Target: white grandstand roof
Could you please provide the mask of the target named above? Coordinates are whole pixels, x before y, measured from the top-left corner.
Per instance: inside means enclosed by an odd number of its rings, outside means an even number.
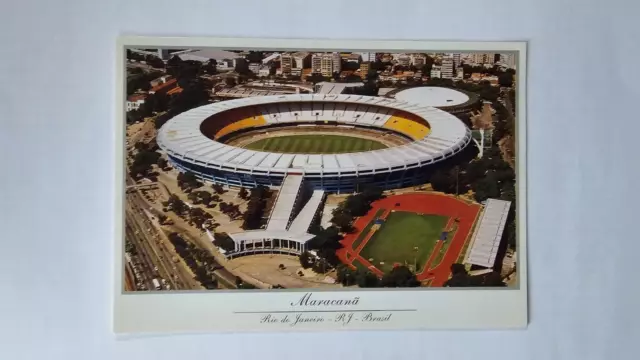
[[[256,242],[269,239],[274,239],[287,240],[301,243],[305,243],[314,238],[315,235],[307,233],[296,233],[285,230],[276,231],[264,230],[252,230],[233,234],[229,234],[233,241],[238,244],[243,242],[247,243]]]
[[[287,229],[288,223],[291,217],[297,196],[303,181],[303,176],[299,175],[288,175],[283,182],[277,196],[276,201],[268,222],[266,229],[272,231],[281,230],[283,231]]]
[[[462,92],[444,87],[426,86],[428,87],[416,87],[400,91],[395,94],[395,99],[418,104],[425,106],[441,107],[461,105],[469,101],[470,100],[469,96]]]
[[[319,208],[322,203],[324,196],[324,190],[314,190],[314,191],[311,197],[301,210],[296,218],[294,219],[289,228],[289,231],[297,233],[307,232]]]
[[[200,50],[196,50],[192,52],[187,52],[179,54],[180,59],[185,60],[193,60],[198,61],[205,62],[211,59],[219,60],[228,59],[232,59],[236,58],[241,57],[239,54],[232,52],[222,50],[208,49],[204,49]]]
[[[372,171],[393,167],[432,163],[451,156],[466,146],[471,140],[470,130],[456,117],[448,113],[432,107],[386,98],[355,95],[295,94],[288,95],[253,97],[219,102],[199,107],[180,114],[163,125],[158,134],[157,141],[161,148],[175,158],[212,168],[227,168],[237,172],[252,173],[258,171],[269,172],[313,174]],[[305,154],[275,154],[240,148],[214,141],[202,134],[200,127],[203,121],[213,115],[229,109],[254,106],[264,112],[268,124],[289,123],[293,125],[298,121],[315,119],[336,121],[349,125],[358,125],[380,128],[393,110],[402,110],[423,118],[430,124],[430,133],[423,138],[407,144],[378,150],[357,153],[313,155]],[[303,109],[281,103],[304,103],[313,103],[313,112],[322,112],[319,117],[314,117],[311,109]],[[355,117],[355,109],[367,116]],[[282,109],[291,106],[288,112]],[[323,112],[327,106],[327,115]],[[300,111],[300,116],[293,116]]]
[[[498,250],[504,229],[511,204],[511,201],[506,201],[494,199],[487,199],[484,211],[475,234],[473,242],[467,258],[467,263],[490,268],[494,266]]]
[[[323,94],[333,94],[335,95],[340,94],[348,87],[359,87],[365,84],[361,82],[353,83],[339,83],[325,82],[321,82],[316,85],[320,85],[320,89],[319,89],[318,93]]]

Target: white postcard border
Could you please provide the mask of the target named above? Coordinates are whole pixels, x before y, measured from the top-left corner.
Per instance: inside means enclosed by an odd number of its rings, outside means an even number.
[[[286,331],[364,329],[488,329],[525,328],[528,320],[527,302],[526,151],[526,42],[501,41],[495,42],[354,40],[196,37],[149,37],[125,36],[119,38],[117,48],[115,149],[114,276],[113,330],[118,334],[138,334],[250,331]],[[192,292],[123,293],[123,287],[124,181],[125,103],[124,50],[126,46],[169,47],[193,48],[212,47],[227,49],[330,50],[373,51],[496,51],[518,51],[517,72],[516,172],[517,182],[517,258],[519,279],[517,288],[470,289],[456,288],[384,289],[322,291],[309,289],[291,290],[247,290]]]

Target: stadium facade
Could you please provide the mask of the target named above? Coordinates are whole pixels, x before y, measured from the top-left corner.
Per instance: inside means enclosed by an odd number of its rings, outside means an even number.
[[[362,185],[371,184],[384,189],[391,189],[424,184],[433,165],[455,156],[468,146],[472,139],[470,130],[455,116],[433,107],[389,98],[354,95],[296,94],[290,95],[253,97],[210,104],[193,109],[178,115],[162,126],[157,137],[158,144],[166,153],[171,163],[179,170],[192,172],[205,180],[231,186],[254,187],[258,185],[280,186],[287,175],[301,175],[312,188],[330,192],[356,192]],[[406,138],[405,144],[372,151],[336,154],[298,154],[257,151],[225,144],[229,138],[248,130],[277,131],[277,129],[298,127],[308,129],[314,125],[335,126],[345,135],[357,136],[357,129],[379,130],[381,137],[391,133]]]

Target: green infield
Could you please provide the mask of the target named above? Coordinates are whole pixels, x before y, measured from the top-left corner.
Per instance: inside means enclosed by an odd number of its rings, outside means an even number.
[[[365,227],[358,235],[352,244],[352,247],[354,250],[358,248],[363,240],[366,238],[378,217],[382,216],[386,210],[384,209],[378,209],[372,220]]]
[[[449,217],[434,215],[424,215],[402,211],[396,211],[389,214],[381,227],[366,244],[360,253],[361,257],[367,260],[373,259],[372,264],[382,271],[387,272],[393,267],[394,263],[406,264],[413,267],[415,263],[419,273],[424,266],[447,223]],[[384,261],[384,265],[379,264]]]
[[[247,148],[253,150],[282,153],[330,154],[337,153],[347,153],[367,151],[383,149],[388,147],[377,141],[350,136],[338,135],[310,134],[306,135],[292,135],[275,137],[258,140],[245,146]]]

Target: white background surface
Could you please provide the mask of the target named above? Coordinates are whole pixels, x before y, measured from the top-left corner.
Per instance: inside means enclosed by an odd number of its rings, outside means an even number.
[[[639,134],[637,66],[640,32],[637,23],[639,6],[632,1],[559,0],[427,1],[247,1],[159,1],[64,1],[55,6],[48,1],[3,1],[0,22],[0,154],[2,158],[0,237],[0,359],[301,359],[627,359],[636,358],[640,316],[637,267],[640,239],[637,232],[639,197],[636,183],[640,171],[636,143]],[[379,332],[197,335],[116,340],[110,331],[113,147],[115,37],[122,33],[148,35],[187,35],[495,40],[529,40],[528,139],[530,325],[527,331],[455,332]]]

